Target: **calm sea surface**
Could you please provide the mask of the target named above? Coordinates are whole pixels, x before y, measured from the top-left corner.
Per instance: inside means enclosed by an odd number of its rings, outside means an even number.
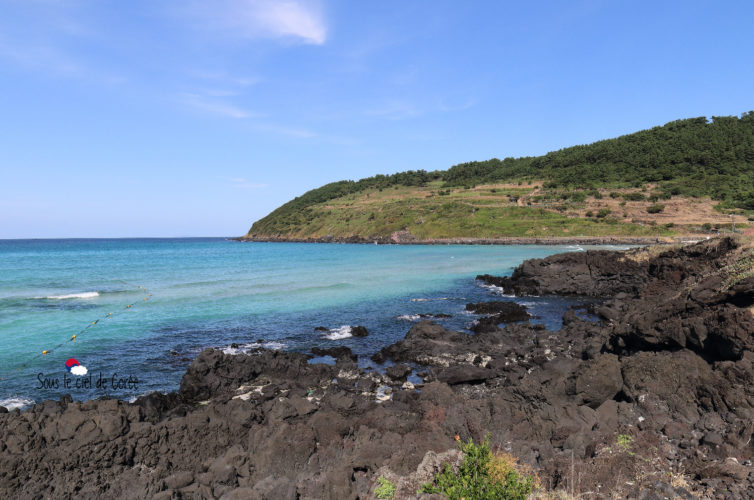
[[[232,353],[259,346],[307,352],[312,346],[347,346],[365,357],[361,365],[369,364],[368,355],[403,337],[420,314],[450,313],[451,318],[436,320],[447,327],[464,330],[476,317],[463,311],[466,302],[495,299],[496,291],[483,287],[473,279],[479,273],[508,274],[523,260],[576,249],[560,246],[404,246],[230,242],[223,239],[102,239],[94,240],[0,240],[0,405],[12,408],[70,394],[79,401],[107,395],[127,399],[156,390],[175,391],[188,364],[204,347],[221,347]],[[527,305],[549,329],[558,330],[560,316],[574,301],[555,298],[507,298]],[[87,368],[87,376],[75,376],[66,369],[66,361],[73,358]],[[366,338],[349,337],[349,325],[364,325],[370,333]],[[327,332],[314,331],[318,325],[328,328]]]

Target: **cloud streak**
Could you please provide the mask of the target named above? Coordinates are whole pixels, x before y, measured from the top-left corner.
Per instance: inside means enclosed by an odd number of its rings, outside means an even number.
[[[251,182],[243,178],[238,178],[235,177],[231,178],[227,178],[235,188],[249,190],[266,188],[269,184],[261,183],[257,183]]]
[[[218,96],[210,94],[182,93],[181,98],[182,102],[195,109],[219,116],[236,119],[253,118],[258,118],[265,115],[252,112],[238,106],[216,98]]]
[[[274,39],[279,38],[296,40],[306,44],[323,45],[327,38],[327,27],[321,10],[315,2],[305,2],[298,0],[217,0],[212,2],[195,2],[191,9],[193,16],[202,19],[203,24],[208,22],[211,28],[243,38],[251,39],[268,38]]]

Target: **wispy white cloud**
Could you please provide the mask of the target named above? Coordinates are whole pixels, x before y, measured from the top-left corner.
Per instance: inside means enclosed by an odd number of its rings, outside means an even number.
[[[472,107],[477,103],[474,99],[470,99],[456,103],[443,99],[438,102],[420,104],[406,100],[389,100],[385,101],[380,105],[367,109],[364,113],[368,116],[372,116],[392,120],[400,120],[414,118],[424,115],[434,113],[446,113],[463,111]]]
[[[284,126],[267,123],[255,123],[254,128],[263,132],[268,132],[276,134],[299,138],[312,138],[318,135],[316,133],[306,129]]]
[[[470,108],[476,105],[477,100],[473,99],[468,99],[459,103],[455,103],[444,100],[440,103],[438,109],[443,112],[447,112],[462,111]]]
[[[220,30],[225,34],[231,34],[239,37],[252,39],[261,38],[275,38],[292,39],[308,44],[321,45],[327,40],[327,27],[322,11],[317,2],[296,0],[216,0],[212,2],[200,1],[193,2],[189,10],[192,16],[202,20],[203,26]]]
[[[195,70],[191,69],[187,73],[190,77],[208,81],[212,84],[223,85],[242,88],[252,86],[262,81],[261,78],[253,76],[237,76],[223,70]]]
[[[0,59],[5,59],[15,64],[28,69],[39,70],[49,73],[69,76],[79,74],[82,70],[82,64],[50,44],[44,43],[24,41],[24,43],[12,42],[0,38]]]
[[[197,93],[182,93],[180,99],[183,103],[193,108],[212,114],[236,119],[253,118],[258,118],[264,116],[263,114],[252,112],[243,108],[230,103],[208,93],[199,94]]]
[[[390,100],[379,106],[371,108],[365,111],[365,115],[379,117],[392,120],[398,120],[415,117],[423,113],[413,103],[403,100]]]
[[[249,190],[256,189],[261,189],[269,186],[268,184],[251,182],[244,178],[234,177],[224,178],[232,183],[231,184],[236,188]]]

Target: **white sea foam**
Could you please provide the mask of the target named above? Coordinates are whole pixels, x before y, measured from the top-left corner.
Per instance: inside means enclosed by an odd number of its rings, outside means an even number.
[[[0,405],[10,410],[18,408],[22,409],[29,406],[34,405],[35,401],[31,399],[22,397],[10,397],[12,398],[0,399]]]
[[[222,349],[223,353],[231,355],[244,354],[254,349],[263,348],[275,350],[280,350],[286,347],[286,344],[279,342],[272,341],[268,342],[256,342],[239,345],[236,347],[226,347]]]
[[[86,299],[95,298],[99,296],[99,292],[85,292],[81,293],[73,294],[55,295],[36,297],[33,299],[49,299],[53,300],[74,299]]]
[[[505,294],[504,292],[504,288],[502,287],[490,284],[482,284],[478,285],[489,290],[493,293],[504,297],[508,297],[512,298],[515,297],[515,294]]]
[[[397,316],[396,320],[397,319],[409,321],[415,321],[421,319],[421,316],[418,314],[406,314],[408,315],[403,315]]]
[[[343,325],[343,326],[329,330],[328,334],[324,335],[324,337],[330,340],[338,340],[347,338],[352,337],[352,327],[348,325]]]

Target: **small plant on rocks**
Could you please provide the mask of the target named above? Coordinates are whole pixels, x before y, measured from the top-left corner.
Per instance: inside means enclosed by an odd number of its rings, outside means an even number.
[[[394,498],[396,488],[394,484],[384,477],[378,477],[377,481],[379,485],[375,490],[375,494],[378,499],[387,499],[389,500]]]
[[[479,444],[475,444],[471,438],[465,443],[455,436],[465,456],[457,471],[453,471],[450,465],[446,465],[444,470],[436,475],[433,481],[422,486],[420,493],[437,493],[445,495],[449,500],[471,499],[488,500],[523,500],[532,492],[535,481],[535,475],[517,471],[515,459],[508,454],[495,454],[491,452],[488,439]]]

